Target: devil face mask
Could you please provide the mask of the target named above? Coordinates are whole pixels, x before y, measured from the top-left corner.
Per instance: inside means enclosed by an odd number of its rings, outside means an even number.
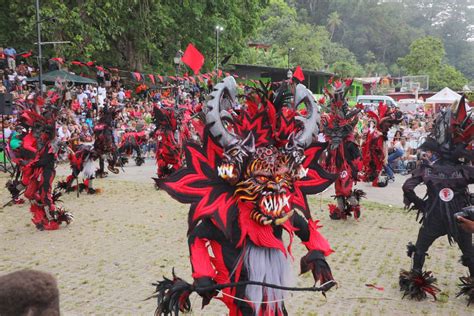
[[[286,100],[277,92],[273,99],[265,88],[257,89],[248,97],[240,114],[236,114],[231,108],[237,101],[236,83],[232,77],[226,77],[224,81],[216,85],[207,106],[206,120],[207,124],[202,144],[187,144],[184,148],[186,156],[186,166],[164,180],[158,181],[158,185],[181,202],[192,204],[188,223],[191,230],[202,218],[210,218],[214,224],[226,234],[230,234],[231,227],[239,217],[239,225],[246,225],[250,222],[257,223],[262,228],[268,225],[283,225],[297,208],[307,218],[311,218],[306,195],[321,192],[338,176],[326,173],[317,162],[325,145],[313,142],[318,132],[319,113],[312,94],[302,85],[296,86],[292,100],[281,105],[274,100]],[[306,107],[304,115],[296,110],[302,103]],[[241,219],[245,215],[247,222]]]
[[[294,177],[292,172],[289,168],[289,163],[290,157],[282,153],[274,146],[258,147],[255,154],[248,164],[244,176],[244,180],[238,183],[235,196],[239,199],[253,204],[253,210],[251,214],[252,219],[263,225],[274,224],[281,224],[291,216],[291,198],[293,187]]]

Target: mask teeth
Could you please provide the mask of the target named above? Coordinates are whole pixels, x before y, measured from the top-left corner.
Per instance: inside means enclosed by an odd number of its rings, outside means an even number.
[[[259,205],[264,214],[271,214],[275,216],[280,216],[285,213],[290,209],[290,202],[289,204],[290,197],[286,194],[277,194],[273,195],[265,195],[262,199]]]
[[[229,178],[233,176],[234,166],[230,164],[223,164],[220,166],[218,166],[218,176],[222,178]]]

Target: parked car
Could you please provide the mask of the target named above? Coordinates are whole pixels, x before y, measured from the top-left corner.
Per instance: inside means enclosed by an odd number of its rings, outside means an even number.
[[[386,104],[390,107],[398,107],[398,105],[396,101],[392,98],[388,96],[378,95],[359,95],[357,98],[357,103],[360,103],[364,105],[366,111],[370,110],[372,111],[376,110],[379,104],[382,103]]]

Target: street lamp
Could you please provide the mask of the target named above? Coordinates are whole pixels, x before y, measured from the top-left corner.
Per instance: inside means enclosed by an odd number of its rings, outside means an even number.
[[[290,56],[291,52],[292,52],[296,49],[292,47],[290,48],[288,48],[288,53],[287,57],[288,56],[287,62],[288,66],[288,69],[290,69]]]
[[[217,25],[215,28],[216,32],[216,71],[218,71],[219,65],[218,59],[219,51],[219,34],[225,29],[221,26]]]
[[[42,42],[41,39],[41,23],[49,21],[56,23],[57,21],[56,17],[52,17],[46,18],[42,20],[40,18],[40,1],[36,0],[36,16],[37,38],[37,42],[33,44],[38,44],[38,59],[39,77],[38,75],[39,83],[40,96],[42,96],[43,91],[42,86],[43,88],[42,73],[42,45],[46,45],[51,44],[55,45],[58,44],[68,44],[72,42],[68,41],[64,41]]]
[[[181,64],[181,59],[183,55],[183,52],[180,50],[178,50],[174,58],[173,58],[175,66],[175,75],[178,76],[179,70],[179,68]]]

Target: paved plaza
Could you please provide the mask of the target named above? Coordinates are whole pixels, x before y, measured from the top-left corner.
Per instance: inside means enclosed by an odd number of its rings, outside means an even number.
[[[64,205],[75,214],[75,223],[58,231],[39,232],[32,226],[27,205],[6,207],[0,211],[0,270],[2,274],[25,268],[32,268],[50,272],[57,277],[61,296],[61,311],[65,315],[152,315],[156,304],[154,300],[142,301],[154,291],[151,283],[165,275],[169,277],[173,266],[179,276],[191,281],[186,235],[187,207],[176,202],[163,192],[155,190],[151,178],[154,173],[153,161],[148,160],[145,167],[127,166],[124,173],[95,181],[95,186],[103,189],[103,193],[97,196],[69,194],[63,197]],[[326,205],[330,201],[331,189],[324,193],[322,203],[319,195],[310,198],[313,214],[325,226],[320,230],[329,240],[335,251],[328,259],[339,287],[328,292],[326,299],[320,294],[298,292],[289,297],[286,305],[290,315],[327,315],[388,314],[392,315],[423,314],[456,315],[472,313],[472,308],[467,308],[464,299],[456,298],[458,277],[468,273],[458,261],[460,253],[456,246],[450,248],[445,237],[440,239],[432,247],[425,267],[434,272],[442,292],[437,303],[430,300],[418,303],[402,299],[398,287],[398,275],[400,268],[409,269],[410,263],[405,247],[408,241],[415,241],[419,225],[415,222],[415,214],[404,211],[401,207],[401,184],[404,178],[400,177],[386,188],[372,188],[364,183],[357,186],[368,192],[368,199],[364,200],[361,220],[333,221],[329,219]],[[199,296],[192,295],[193,315],[223,315],[227,311],[221,302],[214,300],[201,312]],[[299,266],[299,259],[305,252],[304,247],[295,241],[294,252],[296,273]],[[297,278],[299,286],[312,286],[312,276],[308,274]],[[58,179],[62,179],[67,171],[66,164],[58,168]],[[1,190],[1,201],[8,201],[7,190]],[[383,287],[383,291],[365,286],[367,284]],[[1,175],[1,185],[8,179],[5,175]]]

